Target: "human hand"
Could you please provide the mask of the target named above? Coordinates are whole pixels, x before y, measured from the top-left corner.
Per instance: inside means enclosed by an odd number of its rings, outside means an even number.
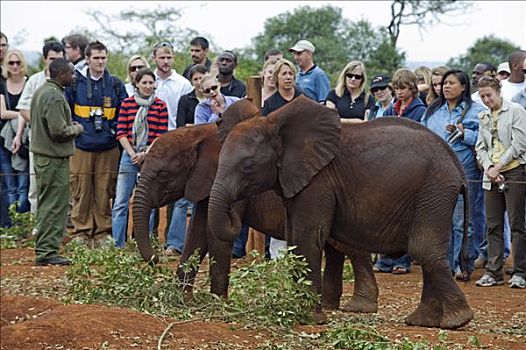
[[[225,106],[224,102],[219,95],[216,98],[212,99],[211,104],[211,108],[213,113],[217,115],[218,115],[222,114],[225,110]]]
[[[497,182],[497,180],[499,177],[500,175],[503,179],[503,177],[500,173],[500,166],[492,166],[486,171],[486,175],[489,177],[492,182]]]
[[[15,154],[20,150],[21,146],[21,136],[17,134],[14,138],[12,144],[12,153]]]
[[[77,122],[73,122],[73,126],[74,124],[77,128],[78,134],[80,134],[84,132],[84,128],[83,125]]]

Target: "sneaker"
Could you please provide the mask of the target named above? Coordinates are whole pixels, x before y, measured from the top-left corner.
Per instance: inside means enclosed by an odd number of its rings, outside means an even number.
[[[525,289],[526,287],[526,281],[524,278],[517,275],[514,275],[508,282],[510,288],[516,288]]]
[[[394,274],[406,274],[410,271],[408,269],[402,266],[394,266],[392,272]]]
[[[176,248],[170,247],[166,249],[165,248],[164,255],[167,256],[179,256],[182,254]]]
[[[476,282],[476,286],[486,287],[502,285],[504,284],[504,281],[501,279],[497,280],[492,276],[489,274],[485,274]]]
[[[481,258],[483,257],[479,257],[475,260],[474,265],[475,263],[475,268],[485,268],[485,266],[487,263],[487,259]]]

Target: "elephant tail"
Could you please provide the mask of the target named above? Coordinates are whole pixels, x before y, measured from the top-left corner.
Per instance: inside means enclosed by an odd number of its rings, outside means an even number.
[[[469,241],[470,239],[468,230],[469,230],[470,215],[468,185],[465,182],[460,189],[460,193],[463,197],[463,204],[464,202],[463,213],[464,218],[463,223],[463,236],[461,249],[460,260],[460,268],[465,280],[469,282],[471,271],[471,266],[469,252]]]

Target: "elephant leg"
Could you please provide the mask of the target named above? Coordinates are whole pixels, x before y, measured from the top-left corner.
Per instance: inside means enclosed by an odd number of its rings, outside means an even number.
[[[322,252],[320,247],[316,244],[315,240],[312,239],[307,242],[299,242],[295,239],[296,235],[293,234],[292,245],[298,246],[294,251],[295,254],[304,256],[311,271],[308,273],[307,278],[312,281],[311,289],[320,296],[322,291],[321,280],[321,264]],[[317,324],[321,324],[327,322],[327,315],[323,312],[321,302],[314,309],[314,320]]]
[[[350,257],[353,268],[355,279],[353,295],[351,299],[343,308],[344,311],[352,312],[373,313],[377,312],[378,308],[378,298],[379,292],[375,276],[373,270],[373,266],[370,253],[355,252]]]
[[[406,318],[405,322],[410,325],[426,327],[439,327],[445,329],[455,329],[461,327],[466,324],[472,319],[474,315],[464,295],[451,275],[447,259],[447,239],[440,243],[434,246],[428,243],[433,241],[428,237],[424,237],[422,241],[409,249],[409,254],[419,261],[421,265],[423,273],[423,288],[421,300],[417,309],[410,315]],[[417,246],[421,247],[425,246],[429,249],[413,249]],[[427,242],[424,246],[424,241]]]
[[[322,305],[323,309],[332,310],[337,310],[340,304],[340,300],[342,293],[343,269],[345,259],[345,255],[334,248],[330,244],[326,243],[325,248],[325,268],[322,281],[323,284],[322,289]]]
[[[207,202],[201,201],[196,203],[196,207],[189,226],[188,229],[182,254],[178,267],[176,271],[176,275],[183,288],[185,298],[189,298],[191,296],[195,279],[199,266],[208,252],[207,237]],[[198,262],[197,266],[188,265],[187,263],[196,250],[198,250]]]

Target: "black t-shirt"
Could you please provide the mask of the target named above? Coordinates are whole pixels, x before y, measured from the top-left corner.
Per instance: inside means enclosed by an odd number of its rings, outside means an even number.
[[[282,97],[278,90],[277,91],[264,101],[264,105],[262,111],[262,116],[266,116],[272,112],[276,110],[290,102]],[[303,93],[295,89],[294,95],[292,100],[303,94]]]
[[[187,124],[193,124],[194,122],[195,109],[199,102],[195,94],[195,89],[188,94],[181,96],[178,105],[176,123],[177,128],[184,126]]]
[[[240,98],[241,98],[245,97],[246,93],[246,88],[245,84],[233,77],[232,80],[229,85],[222,87],[221,87],[220,91],[223,95],[228,96],[234,96]]]
[[[366,109],[372,110],[374,106],[374,97],[370,94],[367,102],[366,100],[365,102],[366,94],[364,91],[357,97],[353,103],[351,101],[351,96],[349,91],[346,88],[342,97],[338,97],[334,89],[329,92],[327,100],[335,104],[339,114],[341,118],[349,118],[364,119],[365,111]]]

